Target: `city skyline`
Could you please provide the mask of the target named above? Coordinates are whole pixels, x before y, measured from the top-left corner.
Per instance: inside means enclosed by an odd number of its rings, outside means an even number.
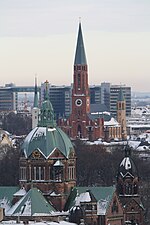
[[[150,2],[146,0],[142,1],[128,0],[124,2],[117,0],[112,1],[108,0],[95,1],[78,1],[71,3],[67,0],[61,2],[57,1],[37,0],[8,0],[4,1],[0,0],[0,58],[1,64],[0,69],[1,79],[0,86],[12,82],[18,85],[33,85],[35,76],[37,76],[39,85],[46,80],[55,85],[71,85],[73,77],[73,67],[79,18],[81,17],[82,28],[86,53],[89,69],[89,84],[93,84],[97,85],[103,82],[109,82],[113,84],[125,84],[132,87],[132,91],[149,91],[149,82],[150,66],[149,62],[150,56],[150,47],[149,43],[150,37]]]

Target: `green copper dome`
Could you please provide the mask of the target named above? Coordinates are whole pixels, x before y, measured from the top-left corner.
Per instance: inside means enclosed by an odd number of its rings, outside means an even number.
[[[36,149],[40,151],[45,158],[48,158],[55,149],[58,149],[67,159],[72,149],[73,151],[73,146],[70,140],[66,134],[59,128],[57,127],[53,128],[43,127],[36,127],[27,135],[22,146],[22,150],[27,158],[32,154],[32,152],[36,150]]]
[[[48,96],[48,82],[46,82],[46,90],[45,99],[42,104],[40,111],[38,126],[35,128],[27,135],[21,148],[27,159],[35,150],[39,150],[44,157],[48,158],[55,149],[58,149],[67,159],[72,149],[73,151],[73,146],[69,138],[61,129],[56,126],[56,122],[54,118],[54,113],[53,108]]]

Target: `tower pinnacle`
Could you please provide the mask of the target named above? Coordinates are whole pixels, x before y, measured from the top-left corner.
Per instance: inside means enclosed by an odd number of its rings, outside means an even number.
[[[37,77],[35,75],[35,85],[34,98],[34,103],[33,107],[39,108],[38,107],[38,100],[37,87]]]
[[[74,65],[87,65],[87,63],[85,51],[83,39],[81,24],[81,22],[79,22],[79,27],[78,34],[77,43],[75,56]]]

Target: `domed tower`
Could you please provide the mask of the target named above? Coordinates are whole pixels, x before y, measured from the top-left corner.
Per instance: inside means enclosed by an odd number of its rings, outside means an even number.
[[[74,149],[72,144],[69,138],[61,129],[57,127],[54,117],[54,113],[53,108],[48,98],[48,89],[46,89],[45,99],[42,104],[39,117],[38,126],[36,127],[27,135],[21,148],[20,167],[20,185],[25,187],[27,191],[32,186],[36,187],[42,191],[44,196],[53,203],[56,209],[62,210],[67,197],[70,192],[71,188],[75,187],[76,181],[76,158]]]
[[[138,189],[139,179],[138,172],[136,166],[131,157],[131,149],[128,147],[126,147],[125,152],[125,156],[121,162],[118,169],[117,180],[117,191],[120,196],[135,195],[139,194],[138,193]]]
[[[122,160],[119,166],[117,174],[117,183],[116,190],[123,207],[124,211],[124,220],[134,222],[136,224],[143,224],[143,215],[144,209],[140,198],[139,187],[139,178],[137,168],[134,162],[131,157],[131,150],[128,145],[125,150],[125,156]]]

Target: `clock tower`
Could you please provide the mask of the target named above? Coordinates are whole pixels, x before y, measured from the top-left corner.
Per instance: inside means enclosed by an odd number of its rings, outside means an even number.
[[[86,137],[85,124],[87,120],[87,114],[90,113],[90,99],[88,81],[88,68],[85,51],[81,26],[81,23],[79,23],[79,28],[78,33],[76,50],[75,54],[74,67],[73,81],[72,100],[72,112],[71,117],[72,121],[76,121],[76,123],[74,123],[74,129],[73,129],[76,136],[85,138]]]
[[[61,118],[59,121],[59,125],[72,139],[81,138],[86,139],[95,140],[101,137],[103,137],[103,126],[104,128],[103,118],[98,117],[93,119],[93,118],[90,111],[90,94],[88,82],[88,67],[87,62],[84,45],[82,32],[81,23],[79,23],[79,27],[78,32],[76,49],[75,54],[74,65],[73,78],[72,99],[72,111],[70,117],[66,119]]]

